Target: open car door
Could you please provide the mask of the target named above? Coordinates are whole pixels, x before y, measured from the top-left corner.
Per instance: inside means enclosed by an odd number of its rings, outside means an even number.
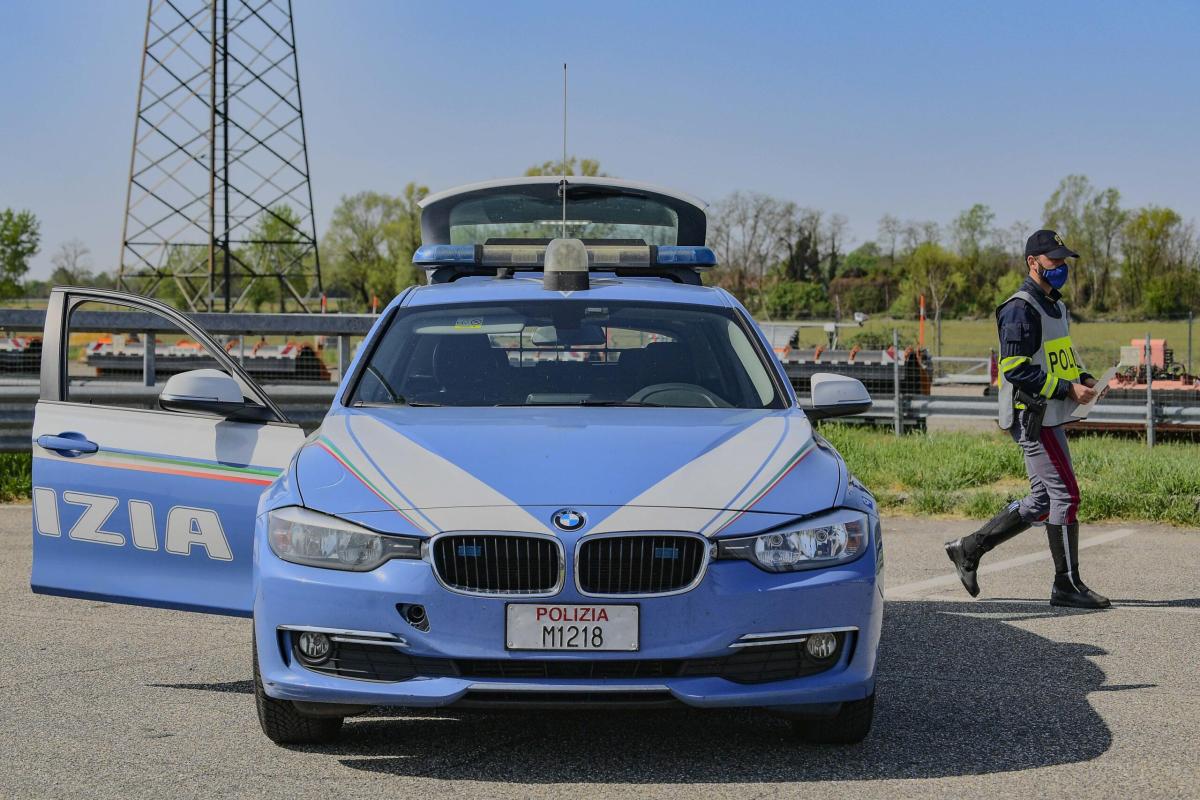
[[[40,399],[36,406],[33,435],[33,562],[31,585],[34,592],[249,617],[252,606],[252,541],[258,501],[265,487],[281,474],[305,437],[223,348],[184,315],[159,302],[135,295],[105,290],[56,288],[49,299],[43,344]]]

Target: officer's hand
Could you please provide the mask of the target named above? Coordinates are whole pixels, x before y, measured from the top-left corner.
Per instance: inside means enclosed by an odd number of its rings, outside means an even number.
[[[1079,383],[1072,383],[1070,389],[1070,396],[1073,401],[1081,405],[1089,403],[1096,395],[1096,391]]]

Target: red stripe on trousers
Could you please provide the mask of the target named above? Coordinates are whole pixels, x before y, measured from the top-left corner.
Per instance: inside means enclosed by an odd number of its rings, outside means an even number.
[[[1070,495],[1071,500],[1068,511],[1067,520],[1068,524],[1075,523],[1077,519],[1077,512],[1080,501],[1080,492],[1069,459],[1059,445],[1053,429],[1043,429],[1040,433],[1040,440],[1054,466],[1059,473]]]

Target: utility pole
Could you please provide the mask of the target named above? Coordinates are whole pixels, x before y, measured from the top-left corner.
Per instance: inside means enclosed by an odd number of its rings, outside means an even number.
[[[149,295],[167,295],[193,311],[239,310],[256,291],[278,291],[281,307],[288,302],[304,310],[318,303],[322,288],[291,0],[149,0],[146,24],[118,274],[119,288]]]

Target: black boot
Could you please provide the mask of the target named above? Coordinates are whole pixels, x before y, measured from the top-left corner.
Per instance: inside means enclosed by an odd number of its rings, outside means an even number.
[[[1053,557],[1056,573],[1050,598],[1050,605],[1086,609],[1103,609],[1112,606],[1108,599],[1090,590],[1081,579],[1078,568],[1078,522],[1065,525],[1046,525],[1050,549]]]
[[[980,557],[995,547],[1027,529],[1031,526],[1020,518],[1017,505],[1013,503],[972,534],[945,544],[945,549],[949,558],[955,565],[962,584],[972,597],[978,596],[980,590],[977,579],[977,571]]]

